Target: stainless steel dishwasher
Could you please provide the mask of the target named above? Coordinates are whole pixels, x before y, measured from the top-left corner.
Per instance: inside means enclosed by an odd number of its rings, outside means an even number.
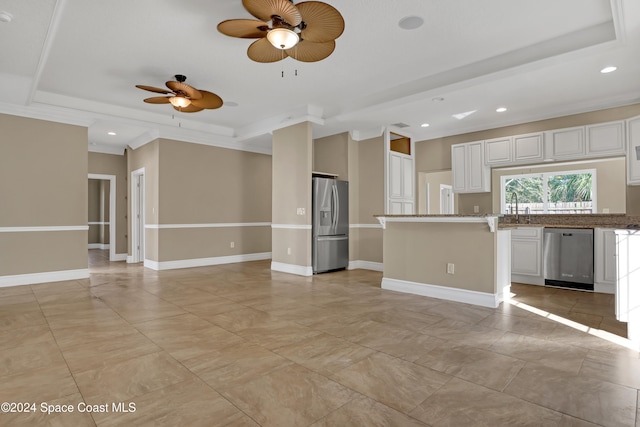
[[[593,238],[593,229],[544,228],[543,254],[545,285],[550,286],[594,291],[594,261]]]

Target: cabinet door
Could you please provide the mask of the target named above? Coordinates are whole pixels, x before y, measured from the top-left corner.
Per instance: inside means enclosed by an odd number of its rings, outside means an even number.
[[[584,126],[575,128],[562,129],[550,131],[551,144],[551,156],[553,159],[572,158],[579,158],[585,155]]]
[[[485,141],[486,161],[488,165],[504,163],[510,163],[512,160],[512,139],[508,137],[506,138],[499,138]]]
[[[625,154],[624,121],[619,121],[587,126],[586,129],[587,136],[586,151],[587,155],[595,156],[617,154]]]
[[[389,187],[390,197],[398,198],[402,197],[403,183],[402,163],[402,159],[400,156],[390,152],[389,157]]]
[[[532,276],[540,276],[541,274],[540,239],[522,239],[512,238],[511,244],[512,250],[512,274]]]
[[[627,165],[627,173],[628,175],[627,180],[629,185],[640,185],[640,116],[627,120],[627,136],[628,140]]]
[[[468,161],[467,165],[468,181],[467,190],[470,192],[481,192],[485,191],[485,175],[484,152],[484,147],[482,142],[475,142],[467,144],[467,153]]]
[[[464,192],[466,189],[466,172],[467,168],[466,163],[466,146],[463,144],[458,144],[456,145],[452,145],[452,184],[454,192]]]
[[[412,159],[408,157],[401,158],[402,168],[402,197],[406,199],[413,199],[413,188],[414,164]]]
[[[542,132],[536,134],[522,135],[513,137],[514,162],[526,162],[543,161],[543,144],[544,140]]]
[[[616,250],[616,237],[614,229],[594,229],[594,271],[596,283],[615,286],[617,279],[617,269],[615,252]]]

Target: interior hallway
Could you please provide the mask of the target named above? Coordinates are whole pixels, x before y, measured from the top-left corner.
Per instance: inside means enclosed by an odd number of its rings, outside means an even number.
[[[381,273],[363,270],[345,271],[305,278],[271,271],[267,261],[158,272],[122,262],[109,263],[106,251],[92,250],[90,256],[91,279],[0,289],[0,401],[87,404],[135,403],[135,413],[17,414],[0,413],[0,425],[27,426],[54,424],[81,426],[178,426],[315,426],[574,425],[640,426],[638,407],[640,383],[640,354],[596,335],[601,327],[622,334],[621,325],[611,318],[613,300],[610,296],[515,285],[513,303],[490,309],[382,290],[379,286]]]

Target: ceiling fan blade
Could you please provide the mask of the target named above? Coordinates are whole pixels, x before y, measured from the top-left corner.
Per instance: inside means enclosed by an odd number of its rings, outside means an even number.
[[[205,109],[215,109],[220,108],[223,104],[223,100],[217,95],[211,92],[200,90],[200,91],[203,96],[201,99],[191,101],[191,106],[198,108]]]
[[[301,34],[303,39],[312,42],[325,42],[337,39],[343,33],[345,26],[344,20],[341,14],[333,7],[325,3],[316,1],[309,1],[300,3],[296,5],[302,16],[304,21],[307,25]]]
[[[144,99],[144,102],[152,104],[163,104],[170,103],[169,97],[152,97],[150,98]]]
[[[327,58],[335,49],[336,44],[333,40],[331,41],[320,43],[311,42],[306,40],[303,40],[291,49],[286,50],[286,53],[291,57],[299,61],[306,62],[316,62]]]
[[[201,111],[203,110],[203,108],[197,107],[192,104],[186,107],[173,107],[175,110],[186,113],[191,113]]]
[[[182,93],[191,99],[191,100],[200,99],[202,98],[202,94],[196,89],[184,83],[176,81],[169,81],[165,83],[167,87],[177,94]]]
[[[168,94],[171,93],[171,92],[164,89],[148,86],[142,85],[136,85],[137,88],[153,92],[158,93]]]
[[[264,63],[277,62],[289,56],[286,51],[275,48],[265,37],[252,43],[249,47],[247,51],[249,58],[257,62]]]
[[[264,21],[270,21],[274,15],[280,16],[284,21],[293,26],[299,25],[302,20],[302,17],[296,6],[288,0],[243,0],[242,3],[246,10],[254,16]]]
[[[267,34],[266,28],[268,28],[268,24],[262,21],[245,19],[235,19],[224,21],[218,24],[217,28],[219,32],[228,36],[240,38],[261,38],[266,36]]]

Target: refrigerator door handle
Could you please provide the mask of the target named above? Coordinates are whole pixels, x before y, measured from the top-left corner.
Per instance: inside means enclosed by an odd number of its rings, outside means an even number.
[[[331,208],[333,217],[331,223],[332,234],[335,234],[338,228],[338,215],[340,212],[340,202],[338,196],[338,188],[334,184],[331,188],[331,198],[333,199],[333,203],[331,204]]]

